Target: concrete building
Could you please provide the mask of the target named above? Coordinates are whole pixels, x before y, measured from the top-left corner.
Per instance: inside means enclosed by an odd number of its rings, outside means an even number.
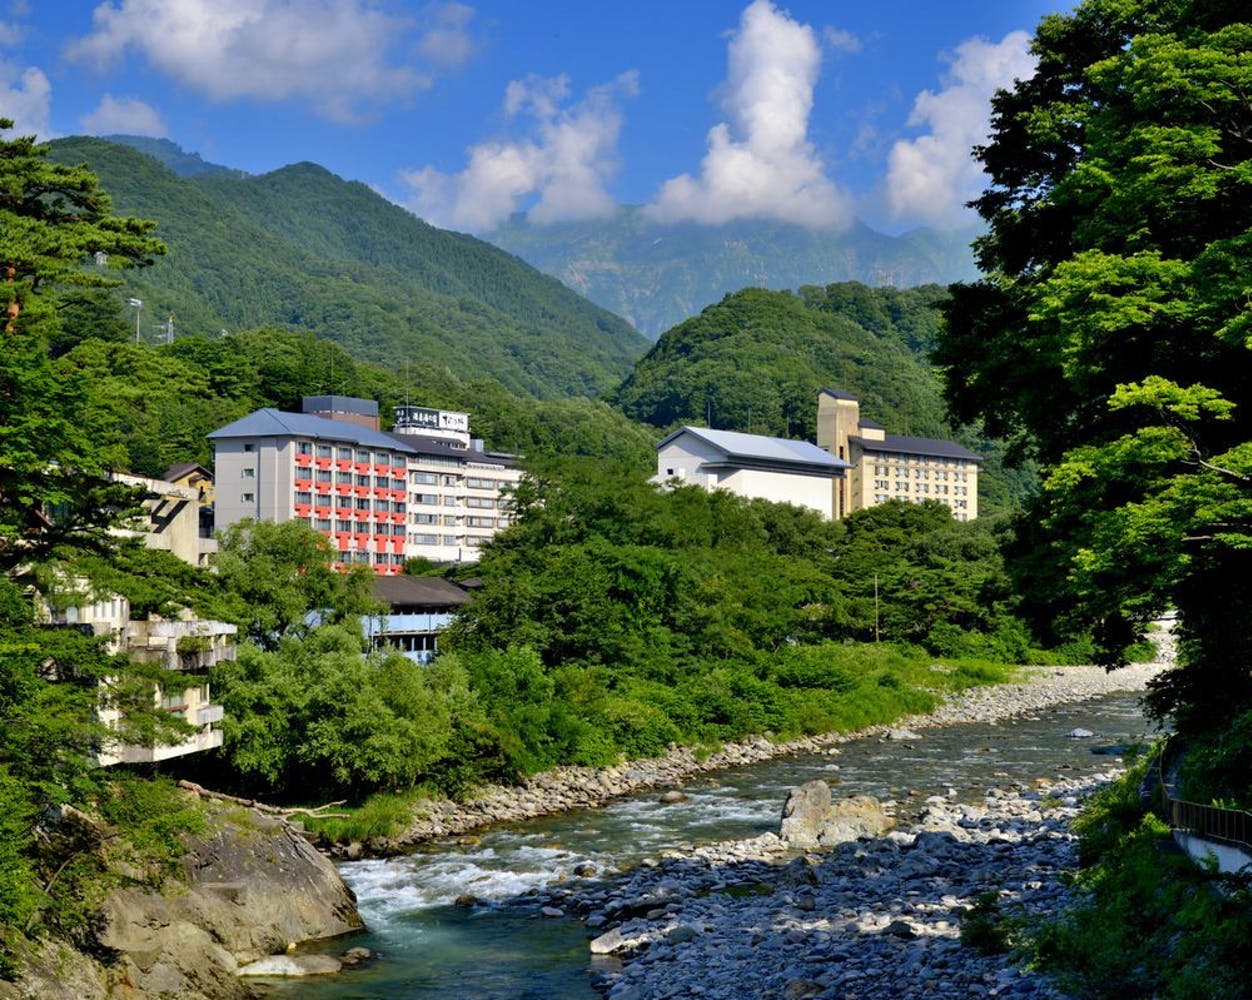
[[[326,536],[339,554],[338,569],[351,564],[368,564],[380,575],[399,575],[407,558],[417,556],[443,563],[475,561],[482,545],[509,522],[508,499],[501,493],[520,479],[520,471],[511,457],[489,453],[470,437],[468,415],[417,407],[398,407],[395,432],[380,431],[377,402],[346,397],[305,397],[302,414],[261,409],[207,435],[215,446],[216,522],[219,530],[246,519],[282,522],[299,518]]]
[[[180,716],[197,730],[180,743],[146,746],[113,740],[106,742],[98,758],[102,767],[122,763],[152,763],[222,746],[223,734],[215,725],[223,720],[223,707],[212,702],[207,673],[217,663],[235,659],[237,626],[221,622],[196,619],[187,612],[177,619],[132,620],[128,601],[123,597],[114,595],[96,600],[85,599],[46,611],[49,624],[80,628],[106,640],[108,650],[140,663],[157,663],[185,678],[176,683],[153,686],[153,705]],[[122,718],[120,711],[103,696],[98,716],[107,727],[116,729]]]
[[[978,473],[982,457],[952,441],[887,434],[882,425],[861,417],[857,398],[850,393],[824,388],[818,395],[817,446],[851,464],[851,469],[838,485],[835,505],[837,518],[894,499],[916,502],[933,499],[947,506],[958,521],[972,520],[978,516]]]
[[[118,534],[140,536],[148,548],[167,551],[191,565],[204,566],[209,564],[217,550],[217,543],[205,529],[205,491],[201,486],[184,485],[169,481],[115,473],[112,480],[143,489],[147,495],[143,501],[144,515],[127,526],[116,530]]]
[[[742,433],[685,426],[667,436],[657,447],[657,474],[654,481],[660,483],[676,480],[710,489],[724,489],[741,496],[795,504],[812,509],[828,519],[836,516],[834,503],[849,462],[809,443]]]
[[[397,577],[380,577],[374,581],[373,596],[389,608],[389,613],[369,617],[364,620],[366,635],[373,647],[391,646],[398,649],[415,662],[429,663],[438,652],[438,635],[451,621],[456,612],[471,599],[466,590],[448,581],[438,578],[401,576]]]

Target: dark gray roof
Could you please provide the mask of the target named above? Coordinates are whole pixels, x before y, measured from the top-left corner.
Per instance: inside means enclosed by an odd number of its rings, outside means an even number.
[[[858,426],[864,428],[870,429],[885,430],[885,426],[882,424],[868,418],[860,418],[858,421]]]
[[[850,467],[847,462],[808,442],[774,438],[737,432],[685,426],[670,434],[657,445],[658,450],[682,434],[688,433],[704,441],[723,453],[728,460],[760,466],[798,469],[833,474]]]
[[[881,440],[854,437],[850,439],[858,444],[863,451],[877,453],[887,452],[913,454],[929,457],[938,457],[960,459],[967,461],[982,462],[981,456],[953,442],[945,440],[893,435],[888,434]]]
[[[504,467],[511,467],[517,464],[513,458],[499,454],[471,449],[454,447],[443,440],[415,435],[393,432],[385,432],[387,436],[401,443],[411,454],[446,456],[463,460],[487,463]]]
[[[206,435],[209,440],[262,437],[297,437],[356,444],[368,447],[413,453],[415,449],[406,442],[391,435],[352,423],[309,414],[288,413],[272,408],[263,408]]]
[[[823,388],[819,391],[819,395],[824,394],[836,399],[843,400],[857,401],[858,397],[846,391],[827,388]]]
[[[408,607],[428,607],[453,608],[462,606],[470,600],[470,595],[457,585],[438,577],[415,577],[402,575],[389,577],[378,577],[373,581],[372,592],[374,597],[394,609]]]
[[[195,470],[199,470],[202,474],[211,480],[213,478],[211,472],[195,462],[185,462],[172,465],[167,469],[161,478],[166,481],[174,481],[180,477]]]

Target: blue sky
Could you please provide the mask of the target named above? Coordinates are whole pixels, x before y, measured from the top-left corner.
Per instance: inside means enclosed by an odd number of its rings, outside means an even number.
[[[258,173],[306,159],[371,186],[437,224],[484,233],[513,211],[526,211],[535,223],[602,216],[617,203],[641,204],[659,220],[717,223],[746,216],[838,227],[857,217],[894,232],[919,224],[954,225],[973,221],[961,206],[982,183],[967,149],[985,134],[988,94],[1033,69],[1026,43],[1041,16],[1067,6],[1062,0],[882,0],[854,3],[837,0],[480,0],[405,3],[386,0],[0,0],[0,115],[17,118],[19,131],[47,136],[132,132],[166,137],[214,162]]]

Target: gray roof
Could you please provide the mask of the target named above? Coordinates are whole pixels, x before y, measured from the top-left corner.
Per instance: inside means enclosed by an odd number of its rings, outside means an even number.
[[[823,388],[819,391],[819,395],[824,394],[836,399],[842,400],[857,401],[858,397],[847,391],[828,388]]]
[[[297,437],[355,444],[369,447],[416,454],[416,449],[405,442],[385,433],[345,421],[325,418],[311,414],[282,412],[274,408],[263,408],[206,435],[209,440],[264,437]]]
[[[777,466],[800,470],[821,471],[831,474],[850,467],[849,463],[808,442],[768,437],[737,432],[685,426],[667,436],[658,445],[658,450],[682,434],[688,433],[719,449],[730,461],[761,466]]]
[[[876,453],[887,452],[895,452],[933,457],[951,458],[977,462],[983,462],[983,457],[949,440],[913,437],[887,434],[882,440],[854,437],[850,439],[858,444],[863,451]]]
[[[393,608],[414,607],[432,607],[449,608],[462,606],[470,600],[470,596],[462,587],[438,577],[417,577],[401,575],[392,577],[376,577],[372,583],[372,592],[374,597]]]

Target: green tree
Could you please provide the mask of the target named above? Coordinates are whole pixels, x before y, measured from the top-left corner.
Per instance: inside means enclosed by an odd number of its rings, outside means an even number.
[[[0,118],[0,303],[4,311],[0,356],[0,572],[10,573],[20,564],[34,561],[65,541],[107,547],[105,531],[132,499],[132,491],[109,483],[105,476],[113,456],[99,444],[98,425],[82,419],[83,384],[58,372],[49,357],[49,341],[60,330],[58,307],[67,289],[96,288],[118,283],[99,268],[85,265],[97,253],[107,254],[111,269],[146,262],[165,248],[149,234],[154,223],[110,215],[110,200],[87,169],[50,163],[31,137],[7,139],[2,134],[13,122]]]
[[[240,625],[241,635],[263,650],[275,650],[285,638],[303,638],[319,625],[346,621],[378,609],[370,593],[373,572],[361,565],[344,574],[331,568],[333,553],[325,537],[298,521],[280,523],[241,521],[220,534],[217,574],[220,591],[217,604],[213,606],[215,617]]]
[[[1014,435],[1020,453],[1037,456],[1043,466],[1043,491],[1028,517],[1029,575],[1045,586],[1034,607],[1070,623],[1094,626],[1107,656],[1115,662],[1148,620],[1172,604],[1180,613],[1185,669],[1168,674],[1155,690],[1156,709],[1175,712],[1183,729],[1215,726],[1252,702],[1252,471],[1247,411],[1252,402],[1250,263],[1252,244],[1252,34],[1245,4],[1207,0],[1087,0],[1069,14],[1045,17],[1034,40],[1038,73],[995,97],[992,136],[978,153],[992,184],[976,204],[991,229],[976,245],[985,280],[954,288],[936,358],[946,369],[947,395],[958,418],[984,420],[990,433]]]

